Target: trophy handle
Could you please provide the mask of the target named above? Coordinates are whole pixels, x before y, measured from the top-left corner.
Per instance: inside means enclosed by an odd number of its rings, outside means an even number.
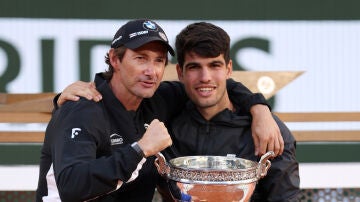
[[[164,177],[167,178],[167,176],[170,172],[170,169],[167,163],[165,158],[161,152],[158,152],[155,156],[157,157],[154,162],[155,165],[157,169],[159,174]]]
[[[261,158],[258,164],[257,173],[257,178],[259,179],[265,177],[267,174],[268,169],[271,167],[271,163],[269,159],[273,157],[275,157],[275,155],[273,151],[270,151],[261,156]]]

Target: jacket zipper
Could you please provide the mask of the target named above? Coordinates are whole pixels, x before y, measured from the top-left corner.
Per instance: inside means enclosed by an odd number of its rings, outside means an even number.
[[[210,122],[208,121],[206,121],[205,134],[206,137],[204,138],[209,138],[210,134]],[[207,144],[206,146],[204,142],[202,143],[203,147],[202,151],[204,151],[201,153],[205,154],[209,154],[208,153],[209,146]]]

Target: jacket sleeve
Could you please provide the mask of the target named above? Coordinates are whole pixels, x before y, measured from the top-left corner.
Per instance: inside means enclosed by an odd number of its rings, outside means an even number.
[[[53,112],[59,108],[58,104],[57,106],[57,101],[59,98],[61,94],[62,93],[58,93],[53,99],[52,101],[53,103],[54,109],[53,107]]]
[[[186,94],[184,87],[182,83],[177,81],[162,81],[160,85],[156,92],[156,96],[159,96],[162,100],[161,105],[161,109],[158,110],[163,112],[165,116],[165,120],[169,120],[177,115],[182,111],[184,107],[186,102],[188,101],[188,97]]]
[[[246,87],[240,82],[237,82],[232,79],[228,79],[227,82],[227,89],[230,99],[234,104],[238,106],[243,106],[239,109],[241,113],[250,114],[250,109],[253,105],[260,104],[267,105],[271,111],[271,109],[270,105],[267,102],[264,96],[260,93],[253,93]]]
[[[262,179],[260,179],[258,184],[256,187],[256,192],[253,196],[254,201],[282,201],[287,202],[296,201],[300,201],[301,193],[300,186],[299,169],[298,162],[296,159],[296,152],[295,154],[296,147],[296,143],[294,138],[284,123],[279,120],[275,115],[274,117],[278,124],[282,135],[284,140],[284,151],[282,155],[276,157],[275,159],[271,160],[271,166],[266,176]]]
[[[99,105],[93,102],[82,99],[78,102],[67,102],[60,108],[52,118],[53,124],[48,126],[46,134],[55,137],[52,143],[52,151],[55,176],[60,198],[64,201],[82,201],[102,195],[115,190],[117,186],[130,179],[131,175],[137,170],[138,165],[142,159],[130,145],[124,146],[112,152],[112,154],[105,156],[103,152],[110,149],[108,141],[104,137],[105,118]]]

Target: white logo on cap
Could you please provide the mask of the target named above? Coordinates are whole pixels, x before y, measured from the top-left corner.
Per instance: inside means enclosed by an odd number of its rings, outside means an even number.
[[[145,21],[143,24],[144,28],[155,31],[157,30],[157,28],[156,24],[150,21]]]
[[[149,31],[146,30],[142,31],[136,32],[129,34],[129,38],[130,38],[141,35],[148,34]]]
[[[113,44],[122,39],[122,36],[121,36],[117,37],[117,38],[113,40],[112,44]]]

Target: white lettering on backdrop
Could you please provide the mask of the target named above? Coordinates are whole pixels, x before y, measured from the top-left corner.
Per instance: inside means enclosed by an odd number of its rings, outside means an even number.
[[[235,60],[248,70],[271,71],[281,70],[288,71],[305,71],[305,73],[280,91],[276,97],[275,111],[360,111],[360,96],[358,92],[360,69],[359,65],[360,39],[360,21],[209,21],[227,30],[233,43],[248,38],[258,38],[268,40],[269,44],[269,51],[265,52],[255,48],[244,48],[237,52]],[[118,27],[123,24],[126,20],[73,20],[0,18],[0,40],[13,46],[20,56],[20,74],[5,87],[7,91],[13,93],[26,93],[41,92],[42,69],[41,65],[42,57],[40,41],[46,39],[54,40],[54,85],[56,93],[70,83],[79,79],[79,40],[111,40]],[[108,46],[97,46],[91,50],[90,66],[92,75],[96,72],[105,70],[104,57]],[[183,28],[194,21],[174,21],[160,20],[159,23],[167,33],[171,44],[173,45],[176,34]],[[8,62],[7,54],[0,45],[0,75],[4,72]]]

